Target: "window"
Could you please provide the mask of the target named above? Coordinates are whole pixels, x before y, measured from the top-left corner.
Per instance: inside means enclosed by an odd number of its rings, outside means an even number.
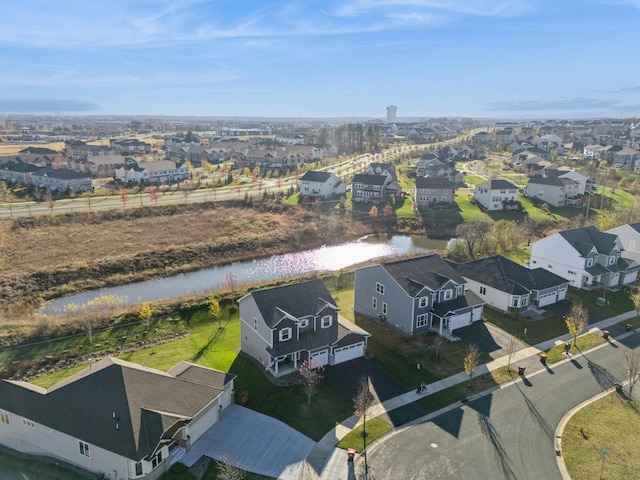
[[[613,265],[615,262],[616,258],[617,257],[613,256],[609,258],[609,265]]]
[[[142,475],[143,473],[142,463],[141,462],[137,462],[135,465],[135,475],[138,476]]]
[[[158,452],[158,454],[152,458],[152,468],[155,468],[162,463],[162,452]]]
[[[90,458],[90,449],[88,444],[82,441],[79,441],[79,446],[80,454],[85,457]]]
[[[382,306],[382,312],[385,316],[387,313],[388,308],[387,303],[384,303],[383,301]]]
[[[30,427],[35,429],[35,423],[33,421],[23,418],[23,424]]]
[[[518,298],[513,298],[513,307],[518,307]]]
[[[301,319],[299,323],[299,328],[306,328],[308,325],[308,319]]]
[[[0,423],[3,423],[8,425],[10,424],[8,412],[0,411]]]
[[[481,295],[485,295],[486,293],[486,287],[482,286],[481,286],[479,290]]]
[[[421,297],[419,300],[419,306],[420,308],[424,308],[428,306],[428,297]]]
[[[594,262],[594,259],[592,258],[588,258],[587,261],[587,267],[589,267],[593,266]]]
[[[292,333],[292,329],[289,327],[288,327],[281,329],[279,332],[279,340],[282,341],[286,341],[290,339],[291,339]]]
[[[384,285],[380,284],[381,283],[376,283],[376,292],[381,294],[384,295],[384,291],[385,289]]]
[[[375,310],[377,310],[377,299],[378,298],[374,297],[372,299],[372,308]]]
[[[425,314],[417,316],[416,325],[417,329],[418,328],[424,327],[428,325],[428,314]]]
[[[450,300],[453,298],[453,290],[449,289],[450,290],[446,290],[442,293],[444,293],[443,298],[445,301]]]
[[[256,332],[258,329],[258,323],[257,318],[254,318],[254,323],[253,327]]]
[[[323,316],[321,320],[321,328],[329,328],[332,324],[332,317],[329,315],[325,315],[327,316]]]

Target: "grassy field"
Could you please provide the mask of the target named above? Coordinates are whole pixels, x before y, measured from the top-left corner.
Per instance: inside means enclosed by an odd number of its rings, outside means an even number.
[[[0,156],[7,156],[14,155],[27,148],[32,147],[41,148],[45,148],[61,152],[65,149],[65,142],[54,142],[52,143],[18,144],[14,144],[0,143]]]
[[[640,402],[629,403],[617,393],[612,393],[580,410],[567,423],[562,436],[562,447],[565,464],[572,480],[615,479],[638,479],[640,470],[640,458],[637,453],[640,449],[640,413]],[[603,459],[601,448],[610,454]]]

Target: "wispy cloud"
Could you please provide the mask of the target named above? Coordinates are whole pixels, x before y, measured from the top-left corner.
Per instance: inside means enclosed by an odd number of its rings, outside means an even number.
[[[62,99],[0,99],[0,112],[7,113],[78,113],[98,110],[101,107],[96,103],[78,100]]]
[[[496,102],[487,105],[488,111],[503,112],[540,113],[554,113],[587,112],[591,111],[596,112],[601,112],[605,111],[614,112],[627,112],[640,111],[640,105],[631,105],[618,100],[608,99],[584,98],[568,98],[562,99],[542,101],[534,100],[528,100]]]
[[[333,13],[340,16],[357,16],[372,12],[380,13],[386,11],[402,9],[410,9],[423,12],[436,12],[478,16],[513,17],[527,13],[535,9],[535,1],[515,0],[506,1],[502,0],[355,0],[336,7]]]

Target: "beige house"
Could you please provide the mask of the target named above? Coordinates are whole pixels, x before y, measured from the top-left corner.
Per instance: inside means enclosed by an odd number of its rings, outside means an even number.
[[[25,382],[0,380],[0,444],[22,453],[59,459],[90,472],[98,473],[111,480],[156,479],[169,468],[173,458],[182,454],[218,420],[221,412],[233,402],[233,387],[234,375],[184,362],[179,363],[166,373],[114,358],[105,358],[48,389],[44,389]]]

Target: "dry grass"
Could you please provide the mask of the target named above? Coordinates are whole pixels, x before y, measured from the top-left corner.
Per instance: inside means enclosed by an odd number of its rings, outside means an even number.
[[[47,148],[61,152],[64,150],[65,146],[64,142],[54,142],[52,143],[36,143],[30,144],[26,143],[16,144],[12,144],[0,143],[0,156],[7,156],[16,154],[21,151],[29,147]]]
[[[99,214],[74,217],[67,222],[52,219],[0,220],[0,267],[0,297],[5,303],[28,303],[92,288],[164,276],[244,259],[254,258],[345,241],[369,232],[371,228],[347,218],[337,218],[331,234],[324,228],[327,218],[321,213],[285,207],[279,213],[235,206],[211,205],[197,209],[181,208],[170,214],[157,214],[158,209],[149,208],[148,216],[140,217],[133,213],[122,218],[106,219]]]

